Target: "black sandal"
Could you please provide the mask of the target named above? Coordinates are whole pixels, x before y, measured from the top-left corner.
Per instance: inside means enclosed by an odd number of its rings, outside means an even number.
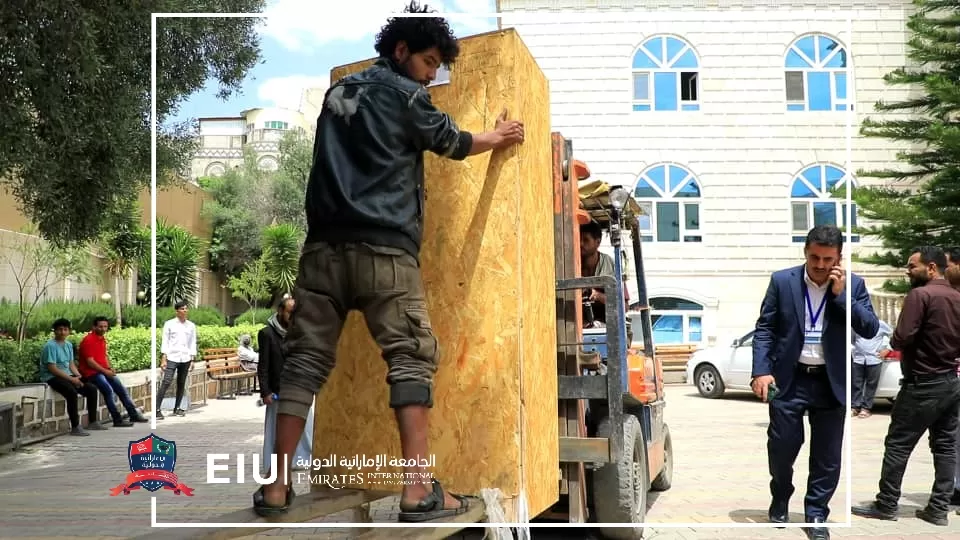
[[[285,504],[281,506],[268,505],[265,501],[264,492],[264,486],[262,486],[253,494],[253,507],[255,512],[262,517],[271,517],[285,514],[289,509],[293,502],[295,497],[295,493],[291,484],[288,488]]]
[[[422,522],[451,517],[465,513],[470,509],[470,502],[471,497],[451,494],[454,498],[460,502],[460,506],[455,509],[444,509],[444,502],[445,498],[444,491],[440,483],[436,479],[432,479],[433,491],[418,503],[414,510],[406,511],[401,510],[398,516],[398,520],[402,522]]]

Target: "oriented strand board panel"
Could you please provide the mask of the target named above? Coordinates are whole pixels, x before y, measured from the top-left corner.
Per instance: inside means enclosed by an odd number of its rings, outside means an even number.
[[[531,516],[544,511],[558,500],[559,457],[558,448],[553,196],[548,82],[517,34],[510,29],[461,39],[461,55],[451,71],[451,83],[430,88],[434,104],[451,115],[462,129],[476,133],[493,129],[497,115],[506,107],[510,116],[525,121],[525,144],[508,150],[476,155],[460,163],[427,153],[425,230],[421,261],[431,319],[441,347],[439,371],[435,380],[435,404],[430,417],[430,450],[436,459],[435,475],[450,492],[478,495],[481,488],[500,488],[508,499],[525,492]],[[314,457],[385,454],[400,457],[399,439],[385,381],[386,366],[359,313],[351,313],[339,343],[336,369],[316,400]],[[332,70],[333,81],[371,65],[370,60]],[[370,489],[392,489],[367,483],[354,486]],[[336,467],[333,474],[351,474],[350,470]],[[516,505],[506,504],[511,515]]]

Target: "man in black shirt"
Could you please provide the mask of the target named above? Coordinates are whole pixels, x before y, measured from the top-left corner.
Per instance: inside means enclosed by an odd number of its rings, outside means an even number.
[[[960,422],[960,380],[957,376],[957,360],[960,354],[960,292],[949,285],[943,276],[947,263],[944,250],[934,247],[922,247],[914,251],[908,260],[907,273],[913,288],[905,299],[896,329],[891,339],[891,347],[902,352],[903,383],[896,399],[887,436],[878,495],[869,506],[852,508],[854,515],[876,519],[895,520],[903,477],[909,457],[923,434],[929,430],[935,470],[934,486],[927,506],[916,511],[916,516],[934,525],[946,526],[950,500],[954,487],[954,477],[957,457],[956,436]]]
[[[336,82],[328,91],[317,123],[313,164],[306,193],[307,235],[294,294],[298,301],[286,339],[287,357],[279,380],[276,455],[289,466],[311,406],[334,366],[337,345],[347,313],[360,310],[389,367],[390,405],[395,410],[403,457],[409,464],[428,460],[428,413],[433,404],[433,378],[437,368],[438,346],[428,314],[419,258],[424,216],[424,151],[454,160],[523,142],[523,124],[499,116],[492,131],[475,134],[460,130],[451,117],[434,107],[425,86],[435,79],[438,67],[454,63],[460,48],[446,21],[441,17],[391,18],[376,37],[375,48],[380,56],[372,67]],[[400,521],[427,521],[466,512],[467,500],[447,493],[436,480],[403,485],[399,517]],[[277,481],[256,491],[253,508],[260,515],[269,516],[287,512],[294,494],[287,475],[280,474]],[[408,478],[428,478],[428,471],[417,465],[403,468]],[[427,13],[413,1],[406,12]],[[449,179],[451,189],[456,189],[456,179]]]
[[[946,250],[947,260],[947,269],[945,273],[945,277],[950,284],[956,289],[960,290],[960,246],[950,248]],[[954,491],[950,501],[951,506],[960,506],[960,430],[958,430],[957,439],[957,446],[958,456],[954,482]],[[960,513],[959,509],[956,513]],[[960,375],[960,370],[957,374]]]

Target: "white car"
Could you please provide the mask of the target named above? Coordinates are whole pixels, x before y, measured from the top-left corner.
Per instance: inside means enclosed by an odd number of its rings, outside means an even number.
[[[719,345],[695,351],[687,364],[686,374],[688,383],[693,384],[702,396],[708,398],[719,398],[727,390],[751,391],[750,384],[753,359],[752,344],[754,332],[752,331],[742,337],[734,340],[732,344],[724,346]],[[892,401],[900,390],[901,369],[898,361],[885,361],[883,365],[881,376],[876,395],[876,399],[887,399]]]

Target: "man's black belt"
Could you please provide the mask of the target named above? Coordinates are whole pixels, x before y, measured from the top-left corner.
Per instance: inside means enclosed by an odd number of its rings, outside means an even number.
[[[820,375],[826,373],[826,365],[812,365],[808,364],[798,363],[797,370],[802,373],[810,375]]]
[[[957,378],[956,370],[948,372],[931,374],[905,374],[901,380],[902,383],[920,383],[937,381],[945,379]]]

